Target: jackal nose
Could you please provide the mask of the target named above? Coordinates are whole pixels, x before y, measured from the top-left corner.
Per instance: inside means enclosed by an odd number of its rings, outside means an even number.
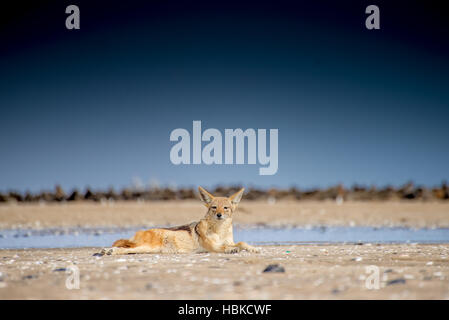
[[[223,214],[219,213],[217,215],[218,218],[222,217],[222,215]]]

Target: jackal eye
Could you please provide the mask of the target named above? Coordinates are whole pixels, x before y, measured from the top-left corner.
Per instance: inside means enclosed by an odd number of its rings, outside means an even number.
[[[224,209],[227,210],[230,208],[226,206],[225,205]]]
[[[217,206],[212,206],[211,208],[214,210],[218,209],[217,208]]]

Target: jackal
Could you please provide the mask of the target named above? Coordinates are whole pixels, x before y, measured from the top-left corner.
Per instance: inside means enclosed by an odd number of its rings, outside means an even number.
[[[215,197],[200,186],[199,191],[202,200],[208,209],[204,218],[197,222],[193,222],[189,224],[170,228],[157,228],[144,231],[138,231],[130,240],[122,239],[115,241],[111,248],[105,248],[98,255],[145,253],[178,253],[201,252],[236,253],[245,250],[251,252],[259,252],[260,250],[243,242],[234,243],[233,234],[232,217],[242,197],[244,190],[243,188],[236,193],[229,197]]]

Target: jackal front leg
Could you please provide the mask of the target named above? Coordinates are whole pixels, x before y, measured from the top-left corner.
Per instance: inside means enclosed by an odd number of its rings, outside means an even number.
[[[234,245],[237,247],[241,250],[245,250],[249,252],[256,253],[260,253],[260,249],[256,247],[250,245],[244,242],[239,242]]]
[[[236,244],[221,244],[219,245],[215,243],[211,242],[208,247],[208,251],[220,253],[225,253],[232,254],[240,252],[244,250],[249,251],[247,252],[259,253],[260,251],[261,250],[248,244],[244,242],[240,242]]]
[[[240,251],[240,248],[232,244],[226,244],[220,243],[220,242],[210,238],[206,238],[201,241],[202,247],[208,251],[210,252],[221,253],[230,253],[228,254],[236,253]]]

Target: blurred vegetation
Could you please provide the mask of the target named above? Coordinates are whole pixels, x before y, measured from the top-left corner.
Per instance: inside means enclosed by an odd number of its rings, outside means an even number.
[[[245,200],[264,200],[268,201],[285,200],[325,200],[348,201],[363,201],[374,200],[381,201],[406,199],[407,200],[422,200],[426,201],[437,200],[449,200],[449,191],[446,181],[437,187],[431,188],[416,186],[411,182],[397,188],[390,186],[379,188],[375,186],[368,186],[355,185],[350,188],[345,188],[339,185],[323,189],[313,189],[301,190],[295,187],[284,189],[273,188],[269,189],[260,189],[252,187],[246,189],[244,196]],[[87,189],[83,192],[76,190],[66,193],[58,184],[53,191],[44,191],[36,193],[11,191],[4,193],[0,193],[0,203],[17,202],[61,202],[84,201],[144,201],[198,199],[197,189],[191,188],[156,187],[148,188],[125,188],[117,192],[112,188],[105,191]],[[242,186],[218,186],[208,190],[218,196],[228,196],[239,190]]]

